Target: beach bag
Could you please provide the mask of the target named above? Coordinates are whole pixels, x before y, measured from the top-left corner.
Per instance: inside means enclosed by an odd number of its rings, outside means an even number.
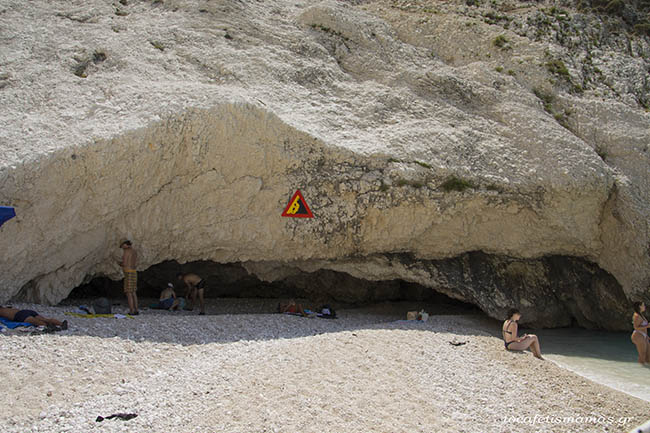
[[[324,305],[319,308],[320,312],[319,317],[324,318],[336,318],[336,314],[335,310],[328,305]]]
[[[418,312],[416,311],[408,311],[407,313],[406,320],[417,320],[418,314]]]
[[[110,301],[106,298],[102,297],[97,299],[93,302],[93,309],[96,315],[97,314],[111,314],[111,305]]]

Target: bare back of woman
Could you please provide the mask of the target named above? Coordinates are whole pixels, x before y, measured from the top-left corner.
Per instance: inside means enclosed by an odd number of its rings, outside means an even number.
[[[517,320],[521,319],[521,314],[516,310],[511,310],[509,314],[510,318],[503,323],[502,332],[506,350],[511,350],[524,351],[522,350],[530,349],[534,356],[542,360],[541,349],[537,335],[525,334],[521,337],[517,337],[518,327]]]
[[[631,339],[632,343],[636,346],[638,353],[638,362],[641,364],[650,364],[650,339],[648,335],[648,329],[650,325],[643,314],[646,310],[645,304],[642,302],[635,302],[634,305],[633,323],[634,331],[632,332]]]

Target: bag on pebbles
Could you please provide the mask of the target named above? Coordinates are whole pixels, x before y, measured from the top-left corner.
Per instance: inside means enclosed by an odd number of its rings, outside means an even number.
[[[94,310],[95,314],[110,314],[112,313],[111,309],[111,305],[110,301],[106,298],[102,297],[95,300],[92,305]]]

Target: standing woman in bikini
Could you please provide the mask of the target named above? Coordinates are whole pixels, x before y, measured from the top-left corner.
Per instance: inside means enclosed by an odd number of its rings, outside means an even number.
[[[525,334],[521,337],[517,337],[518,325],[517,321],[521,318],[521,313],[515,309],[511,309],[508,313],[508,319],[503,323],[502,332],[505,344],[505,348],[508,350],[513,350],[522,351],[529,348],[536,358],[543,359],[537,335]]]
[[[633,323],[634,330],[631,336],[631,340],[636,346],[638,353],[638,362],[643,365],[645,363],[650,364],[650,340],[648,336],[648,329],[650,325],[643,314],[646,310],[646,305],[642,302],[636,302],[632,305],[634,306]]]

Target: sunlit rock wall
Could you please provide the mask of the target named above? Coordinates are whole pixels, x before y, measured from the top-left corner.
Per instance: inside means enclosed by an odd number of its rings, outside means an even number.
[[[468,254],[486,254],[486,269],[501,269],[493,260],[521,261],[531,294],[559,290],[558,278],[536,278],[535,263],[557,276],[563,262],[578,275],[571,297],[562,299],[562,315],[539,320],[546,324],[563,324],[572,318],[588,323],[599,308],[577,300],[581,293],[613,298],[620,318],[631,300],[647,297],[650,274],[648,221],[650,117],[644,107],[649,48],[647,37],[629,34],[627,46],[618,36],[600,31],[597,48],[582,36],[610,21],[568,10],[563,18],[554,12],[547,20],[565,23],[548,34],[534,31],[541,8],[512,9],[508,26],[486,13],[494,4],[471,8],[459,1],[443,5],[433,14],[423,2],[363,2],[359,4],[267,1],[243,4],[233,1],[131,1],[118,6],[99,1],[66,3],[5,1],[0,8],[0,25],[4,30],[0,77],[0,204],[14,206],[19,216],[0,227],[0,300],[19,298],[55,304],[81,283],[101,274],[120,279],[117,243],[130,237],[139,251],[139,270],[167,260],[245,263],[263,279],[273,279],[267,263],[314,263],[361,278],[379,281],[375,258],[407,253],[416,268],[441,260],[462,260]],[[453,278],[440,291],[475,303],[496,318],[510,304],[534,309],[533,297],[512,291],[513,279],[496,277],[495,271],[475,274],[471,291]],[[312,219],[283,219],[280,215],[295,190],[300,189],[316,217]],[[494,278],[501,294],[497,303],[480,294],[481,278]],[[390,276],[434,288],[436,281],[404,271]],[[370,262],[374,271],[361,271]]]

